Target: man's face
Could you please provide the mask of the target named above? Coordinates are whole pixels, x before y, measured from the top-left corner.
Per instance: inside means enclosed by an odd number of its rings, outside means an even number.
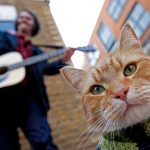
[[[34,20],[31,14],[25,11],[21,11],[18,16],[17,22],[18,26],[17,28],[18,32],[25,34],[31,35],[33,26],[34,24]]]

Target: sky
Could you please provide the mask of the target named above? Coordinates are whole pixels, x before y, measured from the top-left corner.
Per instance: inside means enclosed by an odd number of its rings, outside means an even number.
[[[62,37],[66,47],[77,47],[86,46],[88,43],[92,34],[95,25],[101,10],[104,0],[51,0],[50,3],[50,9],[57,26],[60,33]],[[84,60],[84,56],[82,52],[76,51],[72,58],[73,64],[74,62],[75,67],[80,68]]]

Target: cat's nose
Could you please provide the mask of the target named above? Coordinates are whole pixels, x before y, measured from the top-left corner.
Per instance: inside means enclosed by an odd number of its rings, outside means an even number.
[[[127,98],[128,89],[122,89],[118,91],[114,94],[114,98],[115,98],[125,101]]]

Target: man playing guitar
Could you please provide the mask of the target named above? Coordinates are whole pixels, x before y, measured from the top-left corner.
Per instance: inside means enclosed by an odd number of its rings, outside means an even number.
[[[6,87],[0,89],[0,117],[1,121],[0,130],[0,149],[5,150],[19,150],[20,148],[18,141],[17,127],[20,127],[29,141],[33,150],[58,150],[57,146],[54,143],[51,134],[51,129],[48,123],[47,118],[47,111],[49,108],[48,98],[46,92],[44,82],[43,75],[54,75],[59,73],[59,69],[64,66],[73,54],[75,49],[73,48],[68,48],[63,55],[64,57],[52,63],[48,63],[46,60],[36,64],[26,67],[26,75],[23,81],[14,85]],[[15,28],[16,26],[16,32],[12,33],[4,32],[0,32],[0,55],[2,55],[11,52],[19,52],[22,56],[24,60],[32,56],[38,55],[43,53],[41,49],[31,43],[31,37],[34,37],[39,32],[40,28],[39,22],[35,14],[28,10],[25,9],[20,12],[16,21]]]

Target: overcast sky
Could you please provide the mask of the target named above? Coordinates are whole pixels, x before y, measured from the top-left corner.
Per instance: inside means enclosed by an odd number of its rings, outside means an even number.
[[[52,13],[53,17],[60,32],[64,42],[66,46],[75,47],[83,46],[87,45],[91,36],[95,25],[101,10],[104,0],[51,0],[50,3],[50,9]],[[82,53],[77,53],[73,56],[72,60],[75,59],[76,61],[76,63],[82,63],[84,58]],[[80,61],[79,59],[80,57]]]
[[[92,33],[99,14],[101,10],[102,5],[104,0],[51,0],[50,4],[50,8],[55,21],[58,27],[61,34],[66,45],[67,46],[79,46],[86,45],[88,42]]]

